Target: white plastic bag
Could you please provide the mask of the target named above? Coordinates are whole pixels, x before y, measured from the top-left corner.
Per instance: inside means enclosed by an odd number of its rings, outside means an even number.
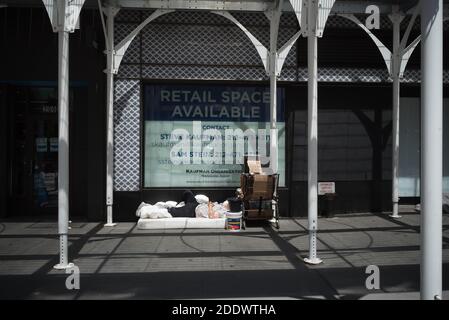
[[[170,218],[172,217],[171,215],[166,208],[162,208],[157,206],[149,205],[142,207],[140,217],[144,219]]]
[[[208,209],[208,204],[202,203],[203,204],[199,204],[195,209],[195,212],[196,218],[209,218]]]
[[[200,194],[195,196],[196,201],[200,204],[208,204],[209,200],[209,199],[206,195],[202,195]]]
[[[150,204],[144,203],[146,202],[141,202],[141,203],[138,207],[136,211],[136,216],[139,217],[141,216],[141,211],[142,207],[149,205]]]

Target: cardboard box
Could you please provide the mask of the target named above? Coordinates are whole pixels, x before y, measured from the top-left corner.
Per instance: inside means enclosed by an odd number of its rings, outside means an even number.
[[[248,209],[250,210],[246,210],[246,219],[251,220],[269,220],[273,218],[273,213],[272,209],[264,209],[259,211],[258,209]]]
[[[260,174],[262,173],[262,169],[261,164],[259,160],[249,160],[248,159],[247,164],[249,168],[249,173],[252,174]]]
[[[246,174],[241,176],[241,187],[246,199],[271,199],[273,196],[274,181],[275,177],[268,175],[250,175]]]
[[[272,191],[272,186],[273,182],[271,176],[263,175],[255,175],[254,178],[253,191],[255,195],[259,194],[262,196],[268,196],[272,195],[273,189]]]

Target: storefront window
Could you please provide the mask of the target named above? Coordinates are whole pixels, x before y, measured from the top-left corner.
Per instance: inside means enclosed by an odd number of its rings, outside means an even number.
[[[368,134],[363,124],[352,110],[342,109],[328,109],[324,110],[319,110],[318,137],[319,141],[318,148],[318,169],[320,181],[370,181],[373,177],[373,148]],[[307,181],[307,110],[295,111],[294,139],[293,144],[293,158],[294,168],[292,177],[294,181]],[[370,122],[374,122],[374,110],[359,110],[366,118]]]
[[[243,170],[243,160],[245,155],[259,155],[266,166],[270,150],[270,123],[269,92],[268,88],[260,86],[190,85],[156,85],[146,84],[144,88],[144,133],[145,137],[144,158],[144,188],[155,187],[237,187],[240,182],[240,174]],[[285,149],[284,90],[279,87],[277,96],[278,146],[278,171],[280,175],[280,186],[285,186]]]

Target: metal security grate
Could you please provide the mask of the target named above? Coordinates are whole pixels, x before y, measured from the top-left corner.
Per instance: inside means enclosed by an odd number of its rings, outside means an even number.
[[[124,58],[115,82],[114,139],[114,178],[116,191],[138,191],[140,187],[140,87],[142,79],[155,79],[264,81],[268,79],[259,56],[250,41],[239,28],[223,17],[207,12],[175,12],[162,16],[144,28],[131,44]],[[385,68],[355,68],[330,67],[319,69],[318,80],[324,82],[339,82],[354,83],[358,82],[379,83],[391,81]],[[269,22],[263,13],[244,13],[240,12],[233,15],[255,35],[262,44],[269,46]],[[115,39],[117,43],[153,11],[121,10],[116,18]],[[307,69],[298,66],[297,60],[299,41],[293,47],[287,58],[279,80],[284,81],[307,81]],[[299,28],[294,14],[284,14],[281,19],[278,48],[282,46]],[[326,28],[336,28],[357,29],[356,25],[350,21],[337,16],[330,16]],[[420,81],[420,70],[407,69],[404,75],[403,83],[416,83]],[[385,15],[381,21],[381,27],[391,29],[391,23]],[[449,84],[449,71],[444,71],[444,82]],[[449,24],[445,22],[446,30]]]
[[[114,191],[138,191],[140,187],[140,120],[140,80],[125,80],[117,79],[115,83],[114,123]]]

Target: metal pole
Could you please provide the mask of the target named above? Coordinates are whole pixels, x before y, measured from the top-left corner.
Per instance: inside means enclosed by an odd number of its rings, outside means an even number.
[[[114,68],[113,62],[114,48],[114,8],[108,5],[107,12],[107,54],[106,84],[107,122],[107,148],[106,152],[107,156],[106,171],[106,197],[107,219],[105,226],[112,227],[116,225],[113,221],[113,132],[114,128],[113,119],[114,88],[113,84]]]
[[[443,85],[442,81],[443,63],[443,26],[442,17],[443,11],[442,0],[427,0],[422,2],[421,15],[422,52],[421,63],[422,75],[421,96],[421,205],[421,299],[430,300],[441,298],[442,290],[442,119]]]
[[[317,37],[314,30],[309,29],[308,38],[308,216],[309,238],[309,257],[304,259],[305,262],[311,264],[318,264],[323,261],[317,257],[317,239],[318,219],[317,215],[318,207],[318,124],[318,101],[317,78]],[[309,18],[314,15],[312,13]]]
[[[68,263],[68,230],[69,208],[69,105],[68,101],[69,97],[69,32],[61,30],[58,33],[58,105],[59,127],[58,162],[58,232],[60,240],[60,263],[54,266],[55,269],[64,269],[73,267],[73,263]]]
[[[270,25],[270,49],[269,66],[270,88],[270,167],[274,173],[278,173],[278,145],[277,122],[277,53],[277,36],[279,19],[276,18],[276,13],[273,13]]]
[[[400,121],[399,117],[400,111],[400,81],[398,75],[393,75],[393,107],[392,120],[393,124],[392,133],[392,193],[392,213],[391,217],[396,218],[402,218],[399,214],[399,189],[398,185],[399,179],[399,129]]]
[[[393,16],[393,46],[392,63],[393,93],[393,98],[392,121],[393,125],[392,132],[392,213],[391,217],[396,218],[400,218],[399,213],[399,192],[398,188],[399,170],[399,143],[400,107],[400,79],[399,74],[400,70],[401,58],[399,50],[400,48],[400,23],[402,19],[397,12],[395,12]],[[395,6],[395,11],[397,11],[397,6]]]

